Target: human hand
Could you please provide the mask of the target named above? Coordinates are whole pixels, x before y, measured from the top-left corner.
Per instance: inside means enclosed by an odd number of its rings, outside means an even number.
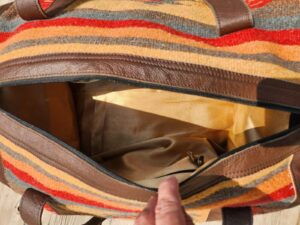
[[[177,181],[175,177],[170,177],[161,183],[159,187],[158,196],[154,196],[150,198],[146,207],[138,216],[135,221],[135,225],[194,225],[191,218],[187,214],[181,204],[181,200],[179,192],[179,186]]]

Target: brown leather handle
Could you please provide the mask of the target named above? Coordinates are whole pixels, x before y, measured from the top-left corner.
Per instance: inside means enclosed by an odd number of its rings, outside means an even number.
[[[44,19],[49,18],[53,16],[57,13],[62,10],[70,4],[76,0],[15,0],[18,12],[21,17],[25,20],[33,20]],[[42,4],[42,2],[48,3],[46,4]]]
[[[51,201],[51,199],[49,196],[42,193],[33,189],[30,188],[25,191],[23,195],[20,203],[19,210],[21,217],[26,224],[29,225],[42,225],[42,216],[44,208],[45,205]],[[83,225],[101,225],[104,220],[103,218],[99,218],[93,217],[93,218]]]
[[[253,27],[253,19],[250,11],[248,7],[243,0],[205,0],[208,5],[214,10],[216,19],[218,26],[218,34],[223,35],[228,34],[237,31]],[[53,16],[60,11],[70,4],[76,0],[50,0],[53,2],[49,5],[49,0],[47,0],[48,4],[44,6],[44,5],[40,3],[46,0],[15,0],[16,4],[19,14],[23,19],[28,20],[32,20],[43,19],[48,18]]]

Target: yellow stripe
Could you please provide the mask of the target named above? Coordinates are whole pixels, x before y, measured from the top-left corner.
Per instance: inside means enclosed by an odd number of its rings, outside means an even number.
[[[84,36],[90,36],[94,37],[96,36],[116,38],[132,37],[133,38],[144,38],[156,40],[163,42],[176,43],[199,48],[212,50],[220,52],[227,52],[243,54],[259,54],[266,53],[275,55],[285,60],[294,61],[300,61],[300,46],[296,46],[282,45],[274,43],[261,41],[256,41],[244,43],[236,46],[222,47],[217,47],[211,46],[202,42],[198,42],[174,35],[162,30],[157,29],[143,28],[116,28],[112,29],[102,28],[86,27],[60,26],[58,27],[34,28],[33,29],[25,30],[13,36],[5,42],[0,44],[0,51],[6,47],[21,41],[32,40],[37,40],[45,38],[56,38]]]
[[[292,71],[280,66],[270,63],[246,60],[238,59],[223,58],[212,56],[205,56],[197,54],[184,52],[177,52],[164,50],[160,50],[141,47],[134,46],[114,45],[98,45],[78,44],[72,43],[74,44],[63,44],[39,46],[35,46],[17,50],[3,55],[0,58],[0,62],[23,57],[35,56],[43,54],[75,53],[79,53],[112,54],[110,53],[119,54],[128,54],[137,56],[150,57],[181,62],[190,63],[214,67],[235,72],[249,74],[262,77],[270,78],[274,78],[291,81],[292,82],[300,82],[300,76],[298,72]],[[89,73],[93,71],[85,71]],[[7,81],[3,79],[0,81]]]
[[[68,8],[67,11],[74,11],[78,9],[91,9],[107,11],[122,11],[133,10],[154,11],[180,17],[198,22],[212,26],[216,26],[216,20],[213,12],[209,6],[205,2],[201,0],[192,1],[188,0],[181,0],[173,4],[164,3],[162,4],[152,4],[146,3],[142,1],[136,0],[135,1],[129,0],[107,1],[109,0],[91,0],[89,1],[83,0],[77,1]]]

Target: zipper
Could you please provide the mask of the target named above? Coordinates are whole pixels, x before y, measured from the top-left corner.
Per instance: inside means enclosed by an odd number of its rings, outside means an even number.
[[[180,93],[195,95],[220,100],[233,102],[247,105],[261,107],[276,110],[284,111],[293,113],[300,114],[300,108],[291,107],[282,105],[263,102],[251,101],[249,100],[215,94],[193,90],[170,86],[151,83],[144,83],[139,81],[124,79],[126,78],[120,78],[112,77],[108,75],[104,75],[100,77],[90,75],[92,76],[76,76],[65,78],[59,77],[34,79],[34,81],[30,80],[23,80],[19,81],[7,82],[4,84],[0,83],[0,87],[11,86],[23,85],[43,83],[64,82],[84,82],[97,81],[106,80],[118,82],[135,86],[155,89],[159,89],[168,91],[172,91]]]
[[[5,62],[0,64],[0,69],[5,76],[0,81],[0,87],[4,86],[39,83],[44,82],[64,82],[98,80],[105,79],[114,80],[139,86],[161,89],[224,100],[255,106],[291,112],[300,113],[300,104],[294,100],[300,97],[300,85],[282,80],[238,73],[217,68],[180,62],[163,60],[159,59],[129,55],[109,54],[91,54],[77,53],[75,54],[62,54],[44,55],[37,57],[25,57]],[[256,92],[263,91],[263,93],[257,93],[256,98],[252,93],[248,93],[240,84],[248,87],[249,92],[256,88]],[[157,79],[159,70],[163,79]],[[195,82],[185,82],[184,80],[195,80]],[[53,64],[51,68],[47,69],[49,64]],[[175,73],[183,74],[183,76],[179,76]],[[65,66],[69,68],[66,73]],[[174,72],[176,76],[170,75]],[[22,71],[27,71],[25,75]],[[184,75],[189,78],[184,79]],[[267,94],[271,92],[271,97]],[[280,97],[287,96],[283,99]],[[223,85],[227,87],[223,89]]]

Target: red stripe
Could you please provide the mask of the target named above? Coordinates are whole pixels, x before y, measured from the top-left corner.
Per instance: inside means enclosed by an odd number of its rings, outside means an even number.
[[[252,9],[259,8],[260,8],[266,5],[271,2],[273,1],[271,0],[246,0],[247,5]]]
[[[245,202],[240,204],[232,205],[229,207],[236,207],[247,206],[251,206],[265,204],[270,202],[274,202],[282,200],[290,197],[295,195],[295,191],[292,183],[276,191],[272,192],[272,193],[261,198],[256,200],[252,201]]]
[[[79,203],[92,206],[120,211],[125,212],[140,212],[136,210],[127,210],[122,208],[114,207],[105,204],[100,202],[98,202],[81,197],[76,196],[72,194],[66,192],[54,190],[47,187],[42,184],[25,172],[20,170],[5,160],[3,160],[3,164],[5,168],[9,169],[13,174],[21,180],[35,187],[52,196],[59,197],[59,198]]]
[[[55,0],[39,0],[39,3],[42,9],[45,10],[51,6],[54,1]]]
[[[55,210],[48,204],[45,204],[44,209],[50,212],[57,214]]]
[[[137,20],[108,21],[102,20],[88,19],[70,18],[66,18],[62,19],[44,20],[28,22],[20,26],[13,32],[4,32],[0,33],[0,43],[6,40],[12,36],[22,31],[34,28],[42,27],[63,26],[85,26],[94,27],[109,28],[111,29],[116,28],[133,27],[150,28],[163,30],[171,34],[176,35],[181,37],[199,42],[203,42],[211,45],[220,47],[225,46],[232,46],[251,41],[255,41],[255,40],[272,42],[281,44],[292,45],[300,45],[300,29],[295,29],[275,31],[270,31],[254,29],[249,29],[237,32],[217,38],[205,38],[182,32],[161,24],[159,24],[147,21]]]

